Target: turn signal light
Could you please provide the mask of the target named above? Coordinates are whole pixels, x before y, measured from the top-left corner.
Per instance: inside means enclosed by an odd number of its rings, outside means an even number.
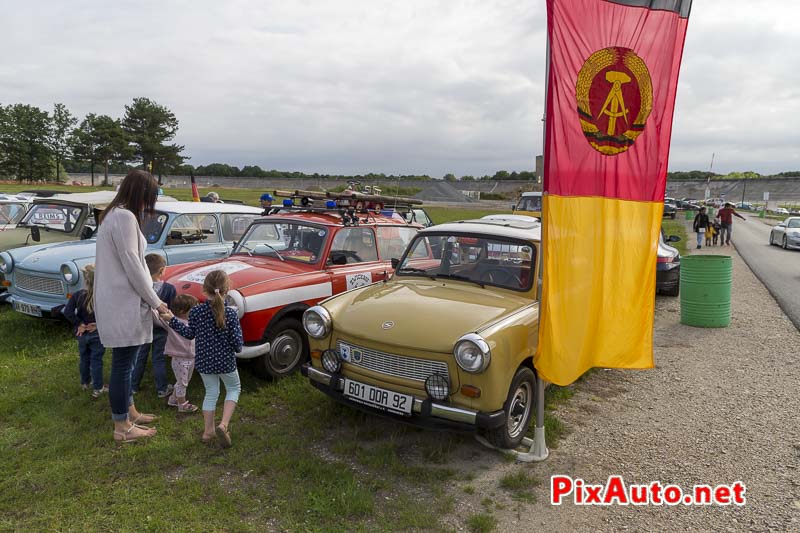
[[[11,286],[11,282],[7,280],[3,280],[2,282],[2,286],[6,287],[10,287]]]
[[[477,387],[470,385],[463,385],[460,390],[461,390],[461,394],[467,397],[474,398],[480,398],[481,394],[481,389]]]
[[[312,350],[310,353],[311,358],[318,359],[320,359],[322,354],[322,351],[320,350]]]
[[[657,257],[657,262],[660,263],[671,263],[675,261],[675,257],[671,256],[667,257]]]

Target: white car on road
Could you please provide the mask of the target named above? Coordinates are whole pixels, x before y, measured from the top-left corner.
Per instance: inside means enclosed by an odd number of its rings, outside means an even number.
[[[793,248],[800,248],[800,217],[790,217],[773,227],[770,233],[769,242],[770,245],[777,244],[786,249]]]

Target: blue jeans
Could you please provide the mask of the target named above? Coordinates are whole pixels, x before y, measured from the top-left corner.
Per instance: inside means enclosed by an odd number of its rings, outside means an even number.
[[[109,389],[109,397],[112,413],[112,419],[119,422],[128,420],[128,407],[133,404],[133,397],[131,393],[131,377],[137,356],[142,346],[127,346],[129,347],[112,348],[112,362]]]
[[[697,232],[697,247],[700,248],[704,242],[705,238],[705,233]]]
[[[720,245],[725,244],[730,244],[731,240],[732,230],[732,224],[721,224],[720,237]]]
[[[103,388],[103,360],[105,349],[100,340],[99,335],[96,331],[91,333],[85,333],[81,336],[77,337],[80,359],[79,366],[81,384],[91,384],[94,390],[99,390]]]
[[[137,393],[140,388],[149,353],[152,346],[152,363],[153,373],[157,391],[160,393],[166,392],[168,383],[166,360],[164,352],[167,339],[167,332],[160,328],[153,328],[153,340],[152,344],[146,344],[142,346],[136,361],[132,377],[132,391]]]
[[[225,374],[206,374],[200,373],[206,391],[202,407],[203,411],[215,411],[220,391],[220,380],[225,386],[226,394],[225,401],[232,401],[237,402],[241,391],[241,385],[238,370],[234,370],[233,372]]]

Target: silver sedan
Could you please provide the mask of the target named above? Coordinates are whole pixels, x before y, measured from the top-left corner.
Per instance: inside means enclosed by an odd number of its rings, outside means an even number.
[[[769,239],[770,245],[777,244],[786,249],[792,248],[793,249],[800,248],[800,217],[790,217],[772,228]]]

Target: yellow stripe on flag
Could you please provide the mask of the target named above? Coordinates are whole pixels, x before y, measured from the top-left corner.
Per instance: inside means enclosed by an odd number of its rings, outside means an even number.
[[[658,237],[660,229],[663,203],[647,202],[591,197],[564,197],[545,194],[543,226],[544,271],[541,319],[535,365],[542,379],[560,385],[568,385],[592,367],[636,368],[653,368],[652,345],[655,294],[655,275]]]

